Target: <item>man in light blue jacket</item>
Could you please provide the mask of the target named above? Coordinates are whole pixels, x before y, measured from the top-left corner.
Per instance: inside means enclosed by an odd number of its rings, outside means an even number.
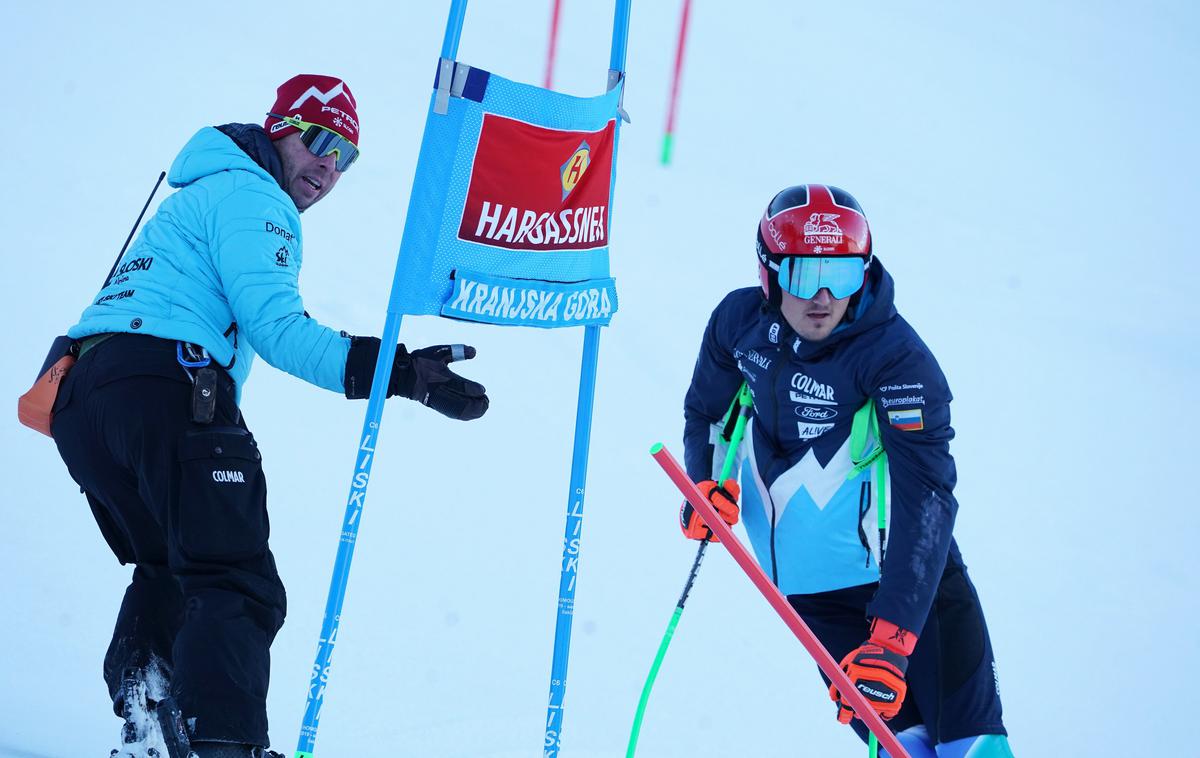
[[[332,330],[307,315],[297,286],[303,251],[300,214],[327,195],[358,156],[359,126],[355,99],[345,82],[330,76],[299,75],[282,84],[264,125],[236,124],[200,129],[170,167],[169,181],[178,191],[164,200],[68,336],[76,340],[78,361],[64,381],[55,404],[52,431],[64,463],[85,494],[104,537],[121,563],[135,565],[105,660],[104,673],[117,714],[126,718],[121,756],[142,757],[157,737],[139,714],[171,710],[188,725],[191,748],[199,758],[243,758],[266,755],[269,647],[286,614],[285,593],[268,546],[269,528],[260,452],[239,411],[238,400],[256,354],[272,365],[313,384],[356,398],[368,397],[381,341]],[[484,387],[450,371],[449,362],[474,357],[471,346],[442,345],[409,352],[402,344],[397,350],[387,394],[407,396],[457,420],[477,419],[489,406]]]

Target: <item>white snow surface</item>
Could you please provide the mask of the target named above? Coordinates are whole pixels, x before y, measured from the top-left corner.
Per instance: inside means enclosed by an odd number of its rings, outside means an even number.
[[[787,184],[822,180],[851,190],[867,210],[881,258],[897,278],[897,304],[937,355],[953,387],[960,511],[956,532],[989,617],[1014,749],[1019,756],[1183,754],[1189,739],[1172,684],[1200,679],[1194,520],[1196,501],[1190,432],[1198,370],[1196,249],[1198,14],[1194,3],[1152,0],[1133,12],[1120,2],[894,3],[695,3],[672,167],[657,165],[680,2],[634,4],[625,105],[634,121],[622,130],[611,242],[621,310],[603,333],[563,738],[563,758],[623,755],[639,692],[696,550],[677,529],[678,494],[646,453],[659,440],[681,456],[682,400],[707,315],[727,290],[756,282],[753,229],[770,195]],[[329,197],[304,216],[306,308],[324,323],[362,335],[381,331],[447,3],[214,3],[16,4],[0,30],[7,144],[0,204],[6,265],[0,308],[7,328],[2,394],[13,401],[32,381],[48,345],[90,302],[154,179],[199,126],[262,119],[279,83],[299,71],[343,75],[359,99],[364,155]],[[317,744],[319,756],[536,756],[542,747],[582,337],[581,330],[504,329],[410,316],[401,331],[408,345],[463,341],[479,348],[462,372],[487,384],[493,407],[482,421],[456,424],[403,399],[388,402]],[[5,503],[0,509],[0,585],[8,616],[0,631],[6,662],[0,696],[0,757],[106,756],[118,732],[100,676],[101,662],[128,573],[111,556],[50,441],[11,420],[0,427]],[[805,652],[720,547],[710,550],[650,700],[638,756],[859,756],[865,749],[841,726]],[[364,408],[259,363],[244,393],[244,411],[265,455],[275,556],[289,592],[289,619],[275,642],[269,707],[276,750],[294,749]],[[541,82],[550,2],[472,3],[459,59],[519,80]],[[574,94],[598,94],[607,74],[611,5],[565,0],[556,86]]]

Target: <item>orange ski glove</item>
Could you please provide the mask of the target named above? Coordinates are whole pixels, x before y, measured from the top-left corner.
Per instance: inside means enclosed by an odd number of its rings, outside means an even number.
[[[840,665],[856,688],[884,719],[894,718],[900,710],[908,688],[905,679],[908,662],[917,642],[918,636],[881,618],[875,618],[871,627],[870,638],[859,647],[845,656]],[[856,716],[852,708],[842,698],[836,687],[830,685],[830,698],[839,705],[838,721],[847,725]]]
[[[708,480],[698,483],[698,488],[714,507],[725,522],[731,526],[737,523],[739,516],[737,501],[740,495],[740,487],[735,479],[725,479],[724,485],[718,485],[714,480]],[[719,538],[715,536],[689,502],[685,500],[680,510],[680,525],[684,535],[690,539],[701,540],[710,539],[715,542],[719,542]]]

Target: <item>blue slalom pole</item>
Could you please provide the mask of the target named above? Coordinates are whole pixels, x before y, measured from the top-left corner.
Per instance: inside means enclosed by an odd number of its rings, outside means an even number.
[[[544,737],[543,758],[558,758],[560,752],[569,654],[580,547],[587,467],[598,358],[600,326],[590,325],[585,328],[585,334],[577,409],[573,456],[561,568],[559,593],[548,707]],[[618,0],[616,4],[609,75],[609,88],[616,86],[624,75],[629,14],[631,0]],[[619,118],[616,125],[618,137],[620,124]]]
[[[441,58],[452,60],[456,58],[467,7],[467,0],[452,0],[442,47]]]
[[[554,758],[559,755],[568,663],[581,537],[583,509],[598,357],[600,327],[596,325],[585,326],[584,345],[580,379],[572,465],[561,569],[557,616],[544,746],[544,758]]]
[[[294,758],[313,758],[317,731],[332,662],[351,565],[380,429],[386,394],[402,321],[399,303],[401,291],[401,275],[398,258],[394,275],[383,334],[358,448],[325,610],[318,647],[308,690],[305,712]],[[468,0],[452,0],[441,57],[452,59],[457,55],[457,49]]]
[[[631,0],[618,0],[615,7],[613,32],[610,59],[610,69],[623,73],[625,68]]]

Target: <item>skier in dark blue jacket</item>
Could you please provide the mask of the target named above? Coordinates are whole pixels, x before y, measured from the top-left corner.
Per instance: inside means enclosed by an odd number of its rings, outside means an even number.
[[[980,603],[952,534],[956,511],[954,462],[949,452],[951,392],[935,357],[893,306],[893,280],[872,252],[871,234],[861,207],[849,193],[825,184],[788,187],[772,199],[759,225],[757,245],[761,286],[734,290],[717,306],[708,324],[685,402],[686,469],[729,523],[737,522],[739,495],[747,534],[760,564],[860,690],[885,718],[914,758],[1009,757],[992,651]],[[722,458],[719,422],[744,381],[755,401],[742,452],[741,481],[712,482]],[[711,535],[690,505],[684,505],[680,523],[688,538],[703,539]],[[850,723],[854,715],[831,688],[841,722]],[[866,728],[855,718],[852,726],[865,740]]]

